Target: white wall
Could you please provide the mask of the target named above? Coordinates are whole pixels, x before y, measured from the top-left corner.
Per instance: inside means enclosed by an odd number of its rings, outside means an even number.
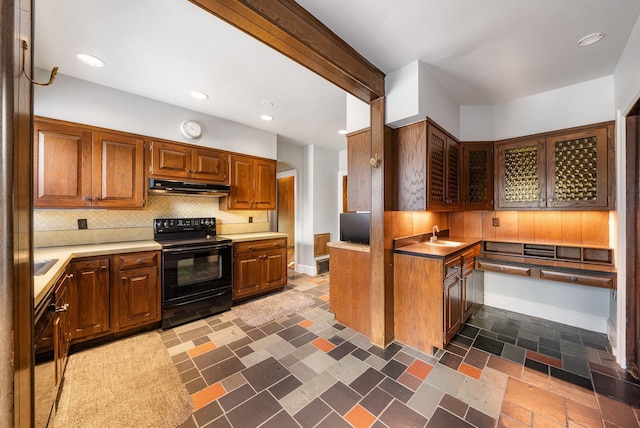
[[[313,187],[314,209],[314,234],[331,233],[331,241],[339,240],[339,215],[340,209],[338,205],[338,191],[337,180],[339,168],[339,152],[317,146],[313,146],[315,154],[314,157],[314,180]]]
[[[358,131],[362,129],[370,127],[370,106],[353,95],[346,93],[346,131],[351,132]]]
[[[618,108],[635,103],[638,90],[638,86],[640,86],[640,16],[633,29],[623,52],[614,72],[615,98],[615,106]],[[625,110],[624,114],[628,113]]]
[[[460,141],[495,141],[494,110],[494,106],[460,106]]]
[[[426,64],[417,60],[389,74],[385,78],[386,97],[385,110],[385,123],[393,128],[423,120],[427,117],[431,118],[446,130],[458,138],[460,131],[460,107],[450,96],[442,86],[430,73]]]
[[[34,115],[64,120],[175,141],[180,141],[273,159],[277,156],[276,135],[244,125],[161,102],[63,75],[58,75],[54,85],[47,87],[34,86]],[[202,124],[203,136],[197,140],[187,140],[179,133],[179,124],[186,119],[196,119]]]
[[[609,305],[608,290],[600,288],[527,278],[520,278],[514,279],[513,275],[488,272],[484,272],[485,290],[485,305],[500,308],[594,331],[607,334],[608,329]]]

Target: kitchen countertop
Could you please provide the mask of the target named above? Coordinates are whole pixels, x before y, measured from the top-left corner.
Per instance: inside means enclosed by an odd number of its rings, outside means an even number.
[[[145,240],[143,241],[134,241],[94,244],[53,247],[34,248],[34,261],[53,259],[58,259],[56,263],[43,275],[34,276],[34,307],[37,306],[46,295],[72,259],[76,258],[144,251],[148,251],[161,250],[161,245],[152,240]]]
[[[440,241],[453,241],[461,244],[457,246],[450,246],[430,245],[429,240],[430,234],[423,234],[409,237],[399,238],[394,240],[394,253],[424,257],[437,258],[443,259],[456,254],[476,244],[481,243],[483,238],[459,236],[445,236],[437,238]]]
[[[242,242],[256,240],[261,240],[277,238],[287,238],[289,234],[278,232],[254,232],[252,233],[223,234],[217,236],[223,238],[230,239],[234,242]]]

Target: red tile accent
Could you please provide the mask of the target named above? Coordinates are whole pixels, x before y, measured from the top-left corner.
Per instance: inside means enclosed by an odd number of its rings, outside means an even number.
[[[191,395],[192,400],[194,404],[194,411],[198,410],[208,404],[224,395],[226,391],[220,382],[218,382],[197,392]]]
[[[193,358],[200,355],[213,350],[217,348],[213,342],[207,342],[205,343],[200,345],[187,351],[190,357]]]
[[[376,421],[376,417],[370,413],[360,405],[356,404],[345,416],[345,418],[354,428],[368,428]]]
[[[423,380],[428,376],[430,372],[433,368],[433,366],[420,360],[416,360],[410,365],[406,371],[407,372]]]
[[[466,375],[474,378],[479,380],[482,374],[482,370],[479,369],[463,362],[460,366],[458,370],[460,372]]]
[[[313,325],[314,323],[310,320],[306,319],[298,323],[301,326],[305,328],[307,328]]]
[[[526,358],[533,360],[556,367],[562,369],[562,361],[558,359],[529,350],[527,350]]]
[[[330,351],[336,347],[335,345],[325,339],[321,337],[318,337],[310,343],[326,353]]]

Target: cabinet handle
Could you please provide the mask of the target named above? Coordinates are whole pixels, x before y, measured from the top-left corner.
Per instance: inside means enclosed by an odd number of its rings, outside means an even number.
[[[62,306],[58,308],[55,309],[56,314],[57,313],[60,313],[67,312],[69,307],[69,303],[67,303]]]
[[[104,266],[101,266],[100,270],[102,271],[106,271],[107,269],[107,267],[103,265]]]
[[[83,199],[85,201],[89,201],[90,200],[89,196],[84,196]]]
[[[555,200],[553,198],[548,198],[550,199],[547,201],[552,202]]]
[[[139,257],[136,261],[136,264],[142,264],[142,261]]]
[[[124,277],[121,277],[121,281],[124,282],[126,281],[126,277],[122,276]]]
[[[501,266],[500,268],[499,266],[499,269],[502,273],[505,269],[505,268]]]
[[[248,249],[251,250],[254,248],[251,246],[249,246]]]
[[[67,275],[66,276],[67,279],[72,279],[74,276],[72,273]]]
[[[571,276],[571,281],[575,282],[579,279],[577,277],[573,276],[572,278]]]
[[[95,201],[99,201],[101,199],[100,196],[96,196],[93,198]]]
[[[545,202],[545,198],[541,198],[540,197],[539,202]]]

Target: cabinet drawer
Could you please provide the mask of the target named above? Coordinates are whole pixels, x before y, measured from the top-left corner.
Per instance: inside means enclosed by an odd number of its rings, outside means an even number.
[[[540,278],[545,279],[573,283],[577,284],[611,289],[615,287],[614,277],[607,277],[592,275],[578,274],[540,269]]]
[[[531,277],[531,268],[506,265],[487,262],[481,261],[476,261],[476,269],[510,274]]]
[[[146,252],[142,253],[138,253],[122,254],[115,256],[115,265],[118,270],[124,270],[137,268],[144,267],[157,266],[159,259],[159,252]]]
[[[460,270],[461,266],[461,258],[459,257],[455,257],[455,258],[448,260],[445,261],[444,266],[444,277],[447,278],[451,276],[458,275],[459,275]]]
[[[265,251],[263,250],[286,248],[286,238],[278,238],[276,239],[272,239],[252,241],[243,242],[234,244],[234,253],[239,254],[246,253],[256,251]]]

